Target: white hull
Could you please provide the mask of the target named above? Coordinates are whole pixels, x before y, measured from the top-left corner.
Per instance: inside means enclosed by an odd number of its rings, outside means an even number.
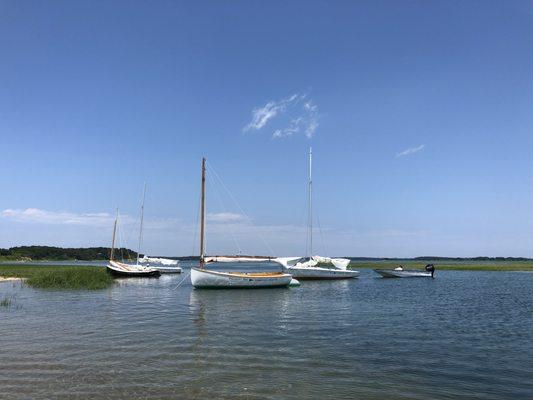
[[[157,266],[153,268],[157,269],[161,274],[178,274],[182,272],[182,271],[181,267],[171,267],[161,266]]]
[[[342,270],[329,268],[315,267],[284,267],[283,270],[297,279],[317,280],[336,279],[346,279],[355,278],[359,276],[359,271],[349,270]]]
[[[388,269],[390,270],[382,269],[374,269],[374,271],[380,275],[385,278],[394,278],[417,277],[431,277],[431,272],[416,270],[396,270]]]
[[[258,288],[281,287],[286,287],[291,283],[292,275],[281,273],[251,273],[229,272],[214,271],[210,270],[195,268],[191,268],[191,283],[196,288]]]
[[[112,274],[116,276],[129,276],[133,277],[152,276],[158,277],[161,273],[156,269],[147,267],[140,265],[134,265],[122,263],[110,260],[107,266],[107,270]]]

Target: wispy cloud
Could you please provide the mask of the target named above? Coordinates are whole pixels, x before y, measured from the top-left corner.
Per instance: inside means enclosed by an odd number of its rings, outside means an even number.
[[[108,213],[76,213],[61,211],[51,211],[34,208],[28,208],[24,209],[6,209],[0,212],[0,217],[12,220],[17,222],[51,224],[73,225],[96,226],[104,226],[112,224],[113,219],[114,217]]]
[[[208,213],[207,215],[207,219],[209,222],[222,223],[237,223],[245,221],[246,219],[244,215],[235,213],[227,212],[223,212],[219,213]]]
[[[396,154],[397,159],[399,157],[407,156],[421,151],[425,148],[425,144],[422,144],[416,147],[409,148],[403,151]]]
[[[261,107],[257,107],[252,110],[252,120],[243,128],[243,132],[256,131],[262,130],[272,121],[276,118],[276,125],[273,129],[272,134],[272,138],[282,138],[291,136],[302,132],[307,138],[311,138],[316,132],[319,126],[318,119],[318,106],[305,94],[295,94],[279,101],[270,101]]]
[[[21,223],[52,225],[61,225],[93,227],[112,227],[116,215],[105,212],[97,213],[79,213],[64,211],[53,211],[34,208],[27,208],[25,209],[6,209],[0,212],[0,218],[11,221]],[[145,228],[155,230],[169,229],[176,226],[180,222],[178,218],[145,218]],[[119,215],[121,225],[135,225],[139,223],[139,218],[124,214]]]

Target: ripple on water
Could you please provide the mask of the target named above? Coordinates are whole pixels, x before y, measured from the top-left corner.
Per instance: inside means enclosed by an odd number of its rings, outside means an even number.
[[[193,291],[188,282],[174,290],[182,276],[145,280],[140,279],[124,280],[109,290],[94,292],[39,291],[6,283],[0,284],[0,291],[15,296],[20,307],[1,311],[0,395],[10,399],[43,398],[71,399],[166,398],[277,399],[281,398],[362,399],[402,398],[421,399],[481,398],[486,399],[533,399],[533,348],[532,294],[533,274],[466,272],[440,272],[437,279],[387,280],[374,277],[370,271],[363,271],[359,280],[333,282],[304,282],[299,288],[243,291]]]

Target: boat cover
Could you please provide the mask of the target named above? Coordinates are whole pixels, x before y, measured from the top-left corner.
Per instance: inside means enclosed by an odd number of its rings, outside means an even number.
[[[306,267],[313,267],[321,263],[328,263],[332,264],[334,268],[341,270],[346,270],[350,262],[350,259],[338,258],[334,258],[318,256],[313,256],[309,258],[295,257],[287,257],[277,258],[272,261],[278,262],[278,263],[287,268],[295,267],[299,268]]]

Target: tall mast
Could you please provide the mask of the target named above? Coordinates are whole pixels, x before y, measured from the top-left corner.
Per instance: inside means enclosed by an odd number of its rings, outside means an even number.
[[[312,146],[309,149],[309,179],[308,208],[309,206],[308,213],[308,226],[309,248],[309,257],[311,257],[313,252],[313,226],[312,203]]]
[[[142,238],[143,227],[144,211],[144,206],[146,190],[146,181],[144,184],[142,199],[141,207],[140,222],[140,227],[138,243],[137,260],[136,264],[138,265],[139,263],[139,255],[141,250]]]
[[[206,162],[205,158],[202,158],[202,162],[201,185],[201,215],[200,238],[200,267],[202,268],[204,267],[205,245],[205,162]]]
[[[113,231],[112,244],[110,256],[110,260],[113,260],[114,258],[114,252],[116,233],[118,217],[118,207],[116,210],[116,218],[115,218]]]

